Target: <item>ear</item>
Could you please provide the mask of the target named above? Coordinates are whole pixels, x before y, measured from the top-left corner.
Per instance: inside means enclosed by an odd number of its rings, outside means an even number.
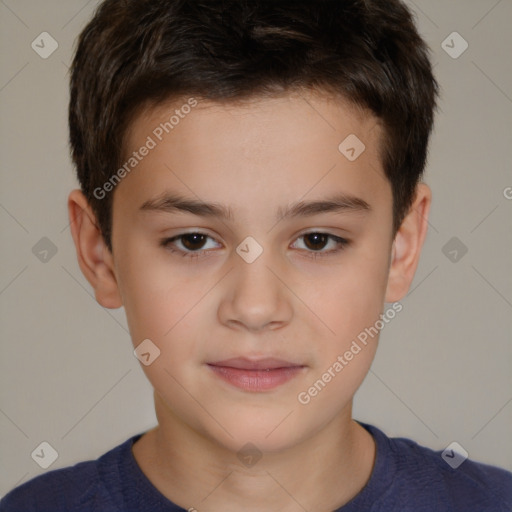
[[[114,271],[113,257],[105,243],[94,214],[87,200],[81,191],[77,189],[71,192],[68,198],[68,210],[72,235],[76,249],[78,262],[82,272],[94,289],[97,302],[104,307],[114,309],[122,306],[122,301]]]
[[[415,199],[408,213],[404,219],[395,237],[392,248],[392,253],[385,300],[387,302],[394,302],[403,298],[408,291],[413,280],[418,263],[422,247],[426,236],[428,224],[428,218],[431,202],[431,189],[425,184],[421,183],[417,186]]]

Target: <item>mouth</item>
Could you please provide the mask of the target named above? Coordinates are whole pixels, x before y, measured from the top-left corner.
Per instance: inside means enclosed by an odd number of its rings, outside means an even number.
[[[234,358],[206,364],[214,374],[231,385],[245,391],[260,392],[270,390],[282,385],[289,381],[304,371],[306,367],[297,363],[275,358],[256,359],[238,358]]]

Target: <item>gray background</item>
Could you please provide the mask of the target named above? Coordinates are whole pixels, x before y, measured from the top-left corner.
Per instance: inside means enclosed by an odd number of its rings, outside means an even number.
[[[442,88],[441,108],[434,133],[426,178],[434,193],[430,230],[413,287],[403,302],[403,311],[384,329],[373,368],[356,396],[354,416],[382,428],[390,436],[406,436],[435,449],[443,449],[454,440],[464,447],[470,458],[512,469],[512,371],[512,313],[512,244],[511,215],[512,177],[509,154],[512,143],[511,0],[418,0],[408,2],[416,13],[419,27],[432,49],[436,73]],[[2,263],[0,271],[1,330],[0,459],[2,463],[0,494],[43,472],[30,455],[45,440],[59,452],[52,469],[96,457],[128,438],[155,425],[151,390],[132,352],[123,310],[108,311],[98,305],[78,267],[68,225],[66,205],[67,193],[77,186],[67,150],[68,71],[74,40],[97,6],[98,0],[0,0],[1,37],[0,124],[2,187],[0,206],[0,227],[2,235]],[[43,30],[50,33],[60,46],[48,59],[42,59],[30,46]],[[452,59],[441,44],[455,30],[470,44],[464,54]],[[43,262],[40,241],[46,236],[57,249],[55,256],[50,251]],[[461,48],[459,42],[447,40],[453,51]]]

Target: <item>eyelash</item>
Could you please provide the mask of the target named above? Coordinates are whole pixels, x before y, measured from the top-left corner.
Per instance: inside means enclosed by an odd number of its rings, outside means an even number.
[[[201,257],[207,257],[206,253],[211,252],[210,250],[184,251],[180,249],[174,249],[171,245],[176,241],[187,235],[202,235],[213,240],[213,237],[201,232],[191,232],[189,233],[183,233],[170,238],[165,238],[160,241],[160,245],[170,252],[180,255],[182,257],[193,259],[197,259]],[[327,251],[322,251],[304,250],[309,255],[305,256],[314,259],[333,255],[345,249],[350,244],[349,240],[321,231],[312,231],[298,236],[297,240],[306,236],[314,234],[327,236],[330,239],[336,241],[338,248]]]

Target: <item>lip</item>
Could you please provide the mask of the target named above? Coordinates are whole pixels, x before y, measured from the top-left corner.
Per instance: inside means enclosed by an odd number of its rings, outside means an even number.
[[[296,367],[303,366],[297,363],[292,362],[277,358],[255,358],[253,359],[241,357],[236,357],[207,364],[214,366],[248,370],[261,370]]]
[[[305,366],[297,363],[275,358],[252,359],[242,358],[238,357],[207,364],[214,374],[235,387],[246,391],[259,392],[270,390],[282,385],[303,372]]]

